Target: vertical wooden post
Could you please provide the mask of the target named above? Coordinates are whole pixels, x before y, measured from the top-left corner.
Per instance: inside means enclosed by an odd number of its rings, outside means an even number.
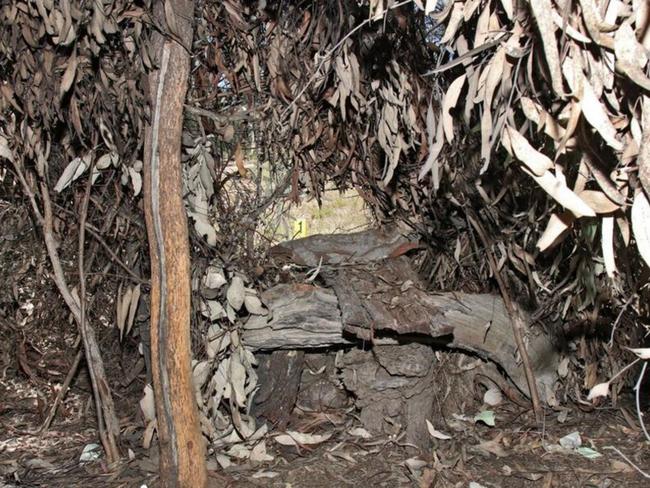
[[[164,2],[154,2],[154,15],[160,26],[167,26],[167,37],[156,33],[153,39],[158,69],[149,75],[151,117],[146,131],[145,152],[145,212],[151,259],[151,339],[152,367],[160,450],[160,471],[162,486],[172,488],[201,488],[207,486],[207,476],[204,441],[201,434],[192,381],[190,326],[190,263],[187,218],[182,196],[181,147],[184,102],[187,89],[190,64],[189,50],[192,42],[194,0],[168,0]]]

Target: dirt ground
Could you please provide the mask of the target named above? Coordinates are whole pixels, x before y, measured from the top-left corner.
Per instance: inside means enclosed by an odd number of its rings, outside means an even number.
[[[213,457],[209,462],[211,486],[272,487],[353,487],[371,485],[379,487],[521,487],[646,487],[650,482],[632,466],[650,472],[650,445],[643,439],[631,398],[623,397],[616,408],[604,407],[584,411],[572,404],[559,411],[547,411],[544,425],[540,428],[529,411],[508,403],[495,407],[495,426],[473,421],[481,407],[480,397],[466,400],[466,410],[445,418],[431,419],[436,431],[434,441],[431,450],[421,451],[395,438],[365,436],[353,411],[320,414],[318,419],[301,419],[300,425],[312,425],[310,432],[332,435],[326,442],[313,446],[287,447],[275,443],[273,431],[267,440],[267,448],[274,460],[256,465],[245,463],[221,470]],[[81,370],[49,430],[38,432],[57,392],[74,359],[73,344],[77,333],[48,277],[48,262],[29,221],[0,202],[0,393],[0,487],[67,487],[88,486],[125,487],[158,486],[156,448],[146,451],[141,448],[143,425],[137,404],[146,378],[142,373],[126,384],[121,378],[128,377],[133,358],[133,344],[119,342],[116,331],[107,324],[99,324],[99,336],[112,378],[122,432],[123,464],[109,471],[101,455],[96,460],[79,462],[84,447],[98,442],[90,388],[85,370]],[[578,431],[584,451],[560,447],[560,439]],[[110,315],[113,305],[107,303],[105,313]]]
[[[621,453],[637,466],[647,471],[650,466],[650,450],[635,425],[629,425],[630,413],[626,408],[602,409],[587,413],[574,409],[561,424],[556,413],[547,415],[545,428],[541,430],[534,425],[531,414],[507,405],[496,410],[496,427],[490,427],[470,422],[457,422],[439,428],[452,437],[448,440],[438,440],[432,451],[422,452],[401,443],[399,439],[379,438],[364,439],[351,434],[358,425],[352,414],[348,415],[343,425],[324,425],[317,432],[333,434],[327,442],[315,447],[290,448],[267,442],[273,461],[257,465],[244,464],[220,471],[214,459],[210,462],[212,486],[264,487],[303,487],[362,486],[367,483],[382,487],[412,486],[417,487],[513,487],[528,486],[551,487],[646,487],[649,483],[622,458]],[[5,487],[72,487],[84,485],[114,487],[158,486],[155,448],[145,451],[139,447],[139,429],[127,431],[123,446],[132,458],[110,473],[102,459],[80,464],[79,458],[84,446],[98,441],[91,416],[79,416],[75,404],[83,411],[82,405],[88,401],[83,393],[73,393],[68,401],[68,408],[47,434],[39,435],[30,433],[39,423],[37,404],[38,393],[27,380],[15,379],[3,382],[2,434],[0,440],[0,471]],[[562,450],[558,443],[562,436],[578,431],[584,444],[601,455],[591,460],[571,450]]]

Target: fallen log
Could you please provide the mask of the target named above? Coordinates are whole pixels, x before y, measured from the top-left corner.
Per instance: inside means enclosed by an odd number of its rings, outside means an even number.
[[[428,291],[404,253],[419,246],[392,229],[367,231],[346,235],[319,235],[284,243],[272,249],[270,255],[277,261],[318,268],[318,279],[323,286],[308,284],[284,284],[275,286],[262,294],[262,299],[271,312],[267,317],[252,316],[245,326],[242,340],[255,350],[304,349],[356,344],[400,344],[418,342],[438,345],[470,352],[501,367],[520,391],[527,395],[529,391],[513,334],[511,322],[502,298],[494,294],[439,293]],[[559,356],[550,337],[540,330],[528,330],[526,338],[527,348],[538,387],[549,404],[553,402]]]
[[[395,344],[407,342],[429,343],[470,352],[501,367],[516,386],[524,393],[528,393],[525,377],[517,361],[516,345],[512,336],[509,319],[502,300],[498,295],[485,294],[439,293],[419,297],[432,312],[419,317],[421,323],[428,321],[430,325],[430,333],[408,331],[402,337],[386,328],[376,331],[377,337],[359,338],[346,331],[336,294],[330,289],[304,284],[282,284],[274,287],[262,294],[262,299],[271,312],[268,317],[254,316],[246,323],[242,341],[254,350],[309,349],[358,344]],[[549,337],[541,333],[528,338],[528,350],[540,390],[552,394],[557,376],[558,355]]]

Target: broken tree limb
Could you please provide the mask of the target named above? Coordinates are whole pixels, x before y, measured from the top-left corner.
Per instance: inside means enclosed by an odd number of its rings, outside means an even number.
[[[283,242],[270,249],[269,254],[276,262],[286,262],[303,266],[316,267],[320,263],[325,264],[366,263],[400,255],[410,249],[417,247],[417,244],[410,241],[395,228],[374,229],[346,234],[316,235],[301,239]]]
[[[511,331],[511,323],[501,296],[489,294],[437,293],[420,295],[419,299],[425,306],[420,309],[419,323],[429,322],[431,332],[406,330],[402,336],[388,328],[374,331],[383,334],[371,342],[385,344],[404,342],[417,342],[432,343],[470,352],[501,367],[519,390],[528,395],[527,382],[518,362],[517,346]],[[299,349],[309,349],[348,345],[372,341],[364,336],[355,338],[352,334],[345,332],[346,326],[341,315],[336,294],[330,289],[304,284],[281,284],[262,294],[262,299],[270,310],[269,317],[252,316],[244,327],[243,342],[254,350]],[[557,377],[556,370],[559,358],[550,338],[543,333],[528,337],[528,351],[538,386],[551,393]],[[383,319],[384,324],[397,319],[391,316]],[[365,328],[353,329],[360,334]],[[381,318],[377,311],[375,319]]]
[[[467,218],[478,233],[486,252],[492,273],[496,280],[505,306],[512,325],[512,332],[517,346],[517,350],[521,359],[523,369],[527,383],[530,398],[537,422],[541,424],[543,420],[543,410],[540,403],[537,382],[535,375],[530,362],[530,358],[523,338],[525,323],[520,310],[515,306],[511,297],[509,289],[494,256],[490,242],[479,220],[471,210],[467,210]]]
[[[526,374],[522,369],[517,341],[512,331],[512,320],[504,300],[496,294],[439,293],[428,291],[402,251],[413,248],[413,244],[394,231],[378,231],[374,230],[349,235],[315,236],[284,243],[273,249],[271,256],[304,266],[319,266],[319,275],[326,287],[301,284],[277,285],[261,295],[270,312],[269,317],[253,317],[246,323],[243,340],[255,350],[316,348],[355,343],[382,344],[413,342],[433,343],[470,352],[499,365],[522,393],[530,395]],[[550,337],[540,331],[527,331],[527,349],[537,388],[544,392],[546,401],[552,403],[559,356]]]
[[[41,198],[43,203],[43,212],[38,206],[34,192],[27,181],[22,163],[12,160],[13,165],[22,187],[30,202],[36,219],[43,232],[43,236],[48,255],[53,271],[53,279],[61,295],[78,325],[83,342],[86,361],[91,377],[91,382],[96,404],[100,438],[110,464],[119,460],[118,440],[119,436],[119,425],[113,404],[112,395],[106,375],[101,354],[93,328],[89,326],[78,301],[73,295],[64,274],[58,252],[58,245],[54,235],[52,204],[44,172],[42,167],[37,166],[38,175],[40,179]],[[82,261],[80,269],[84,269]]]

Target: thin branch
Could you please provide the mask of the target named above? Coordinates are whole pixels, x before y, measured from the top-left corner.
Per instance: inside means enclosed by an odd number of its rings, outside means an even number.
[[[223,124],[229,123],[234,121],[247,120],[257,120],[261,118],[259,113],[247,111],[247,112],[240,111],[232,114],[226,114],[222,115],[206,109],[185,104],[184,109],[191,113],[208,118],[218,123]]]
[[[613,446],[605,446],[603,449],[613,450],[614,451],[618,454],[627,462],[638,472],[644,477],[650,479],[650,474],[647,473],[642,470],[617,448]]]
[[[612,330],[610,335],[610,339],[607,345],[610,349],[613,345],[613,343],[615,332],[626,309],[631,303],[633,299],[637,297],[636,293],[633,293],[628,299],[623,306],[619,312],[612,327]]]
[[[84,345],[85,354],[97,405],[100,435],[109,461],[116,461],[119,457],[116,439],[119,434],[119,428],[99,349],[93,331],[85,326],[85,311],[73,296],[67,283],[58,252],[57,242],[54,237],[52,203],[43,172],[39,171],[41,197],[43,204],[43,212],[39,209],[34,193],[30,187],[20,166],[15,161],[13,164],[24,191],[31,203],[34,212],[43,232],[43,237],[48,255],[53,271],[53,280],[66,304],[77,322]],[[87,210],[91,180],[88,185],[84,205]],[[101,436],[103,421],[106,422],[107,436]],[[80,294],[83,302],[85,287],[85,283]],[[80,229],[85,229],[85,216],[80,227]],[[103,401],[97,404],[97,398]]]
[[[641,388],[648,362],[646,361],[643,366],[637,382],[635,386],[636,407],[639,421],[643,432],[647,440],[650,441],[650,435],[645,427],[645,423],[643,419],[643,415],[641,409],[640,400],[640,396]]]
[[[45,433],[49,428],[56,414],[58,407],[63,400],[77,371],[83,355],[83,348],[78,348],[82,338],[79,336],[75,344],[78,349],[72,364],[65,379],[45,420],[41,425],[37,432],[41,434]]]
[[[467,217],[477,232],[484,246],[492,272],[496,279],[508,313],[511,319],[514,338],[521,357],[527,382],[529,388],[531,400],[536,419],[538,423],[542,422],[544,418],[537,388],[536,380],[531,366],[530,361],[523,339],[523,332],[524,327],[521,315],[515,307],[504,279],[500,271],[493,253],[490,242],[485,231],[477,218],[470,209],[467,209]]]
[[[147,284],[150,282],[144,279],[139,276],[128,267],[110,247],[97,231],[93,230],[92,226],[86,222],[85,228],[90,234],[101,245],[110,256],[114,262],[115,262],[134,280],[138,283],[143,284]]]
[[[89,176],[87,182],[81,206],[79,223],[78,256],[80,319],[79,325],[86,353],[86,360],[91,377],[96,405],[100,438],[104,447],[109,465],[115,463],[120,457],[117,441],[119,434],[119,428],[110,391],[108,387],[103,369],[103,363],[97,347],[96,342],[86,320],[87,307],[85,270],[84,266],[85,250],[85,236],[87,215],[92,185],[92,177]],[[92,175],[94,165],[91,165],[89,174]]]

